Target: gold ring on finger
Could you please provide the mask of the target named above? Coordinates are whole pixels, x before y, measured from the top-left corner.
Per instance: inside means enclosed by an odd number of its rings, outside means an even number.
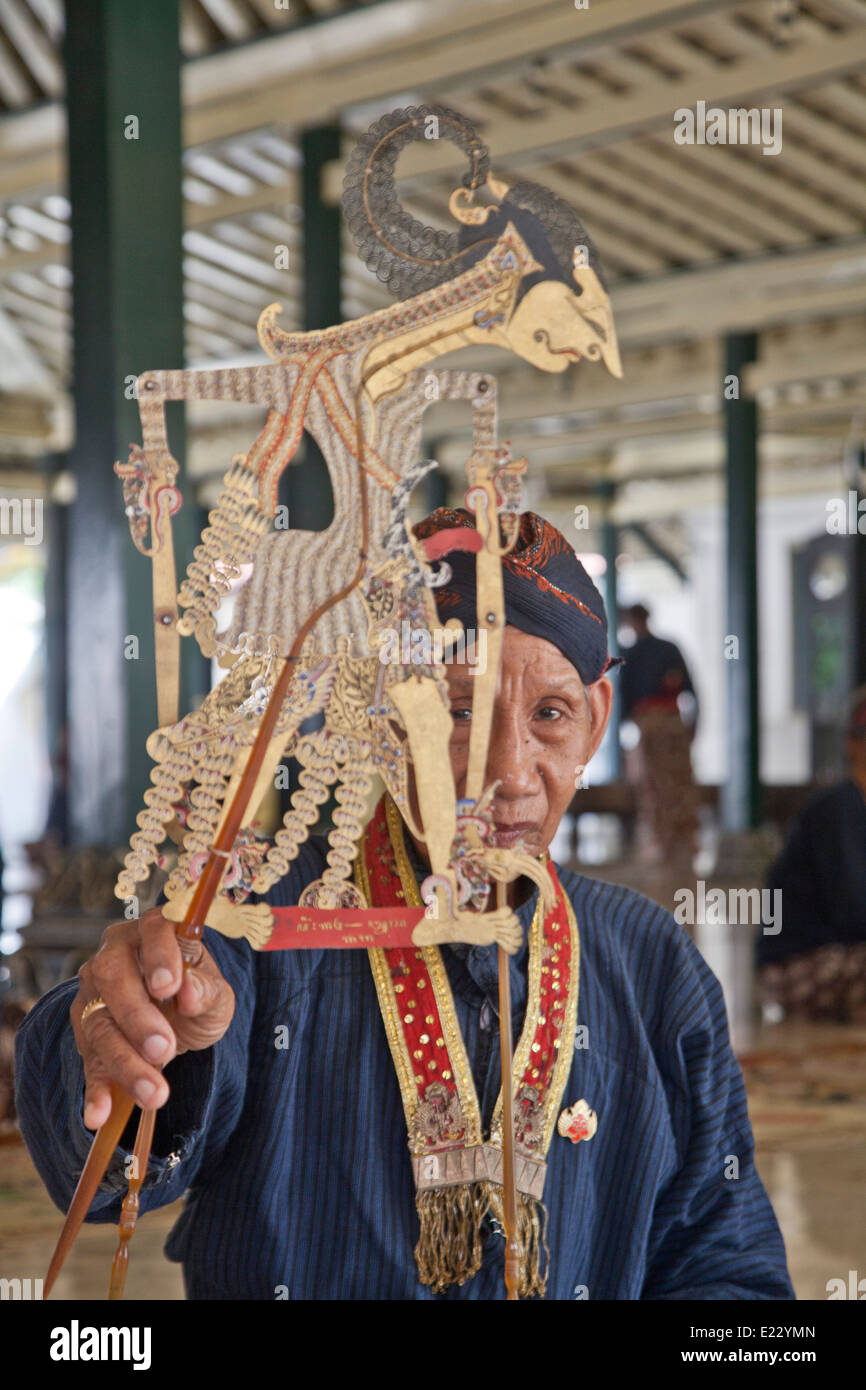
[[[81,1017],[81,1024],[83,1025],[93,1013],[100,1009],[108,1007],[106,1003],[101,997],[97,995],[88,1001],[84,1006]]]

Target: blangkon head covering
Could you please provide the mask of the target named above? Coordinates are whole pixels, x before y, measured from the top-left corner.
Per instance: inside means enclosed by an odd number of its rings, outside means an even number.
[[[576,668],[585,686],[592,684],[621,661],[609,656],[607,616],[601,595],[565,537],[549,522],[533,512],[523,512],[514,548],[504,557],[502,567],[506,623],[553,643]],[[425,543],[440,535],[440,540],[427,546],[428,552],[446,561],[452,576],[434,594],[441,621],[457,617],[466,629],[478,629],[475,601],[475,543],[462,544],[459,531],[469,528],[476,535],[474,515],[465,509],[438,508],[414,527],[414,535]]]

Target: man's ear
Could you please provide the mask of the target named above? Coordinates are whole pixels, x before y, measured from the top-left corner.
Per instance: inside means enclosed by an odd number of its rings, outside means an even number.
[[[592,727],[589,756],[587,761],[594,755],[600,745],[609,721],[613,700],[613,687],[609,678],[603,677],[586,688]]]

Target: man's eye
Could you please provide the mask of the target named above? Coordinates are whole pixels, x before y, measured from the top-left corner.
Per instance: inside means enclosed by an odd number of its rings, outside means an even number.
[[[460,722],[470,722],[472,717],[472,708],[469,704],[468,706],[460,706],[452,707],[451,713],[455,723]]]
[[[555,707],[551,706],[544,706],[539,708],[537,714],[548,722],[560,719],[563,712]]]

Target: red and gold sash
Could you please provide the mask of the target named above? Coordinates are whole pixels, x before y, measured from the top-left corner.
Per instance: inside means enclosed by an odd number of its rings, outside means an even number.
[[[409,1139],[421,1232],[415,1255],[421,1281],[439,1292],[476,1274],[481,1264],[481,1222],[487,1212],[502,1225],[501,1093],[495,1109],[490,1138],[483,1137],[480,1108],[440,948],[399,947],[368,950],[385,1028],[400,1084]],[[528,994],[524,1025],[514,1056],[515,1165],[522,1258],[521,1297],[544,1294],[546,1284],[543,1193],[547,1153],[573,1058],[579,979],[579,936],[573,910],[548,859],[547,866],[556,891],[555,907],[543,918],[539,904],[529,931]],[[420,892],[406,851],[401,816],[388,796],[377,806],[356,862],[356,882],[371,907],[421,906]]]

